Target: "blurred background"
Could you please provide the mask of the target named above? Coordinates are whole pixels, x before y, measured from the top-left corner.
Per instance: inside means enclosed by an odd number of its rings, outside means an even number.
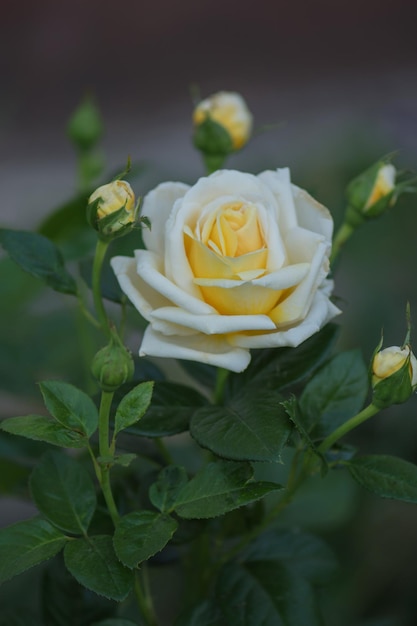
[[[306,188],[331,210],[337,225],[342,219],[344,204],[343,190],[350,179],[385,154],[398,150],[395,164],[402,169],[417,169],[417,3],[413,0],[337,0],[294,1],[266,0],[200,0],[103,2],[99,0],[23,0],[13,3],[5,0],[0,21],[0,190],[0,227],[36,229],[56,207],[68,201],[77,190],[77,157],[65,131],[70,117],[87,92],[93,96],[102,116],[105,130],[101,148],[107,174],[123,169],[128,154],[145,168],[132,185],[140,196],[162,180],[194,181],[205,172],[191,141],[191,85],[197,85],[203,97],[221,89],[241,92],[254,115],[255,129],[276,122],[276,129],[256,135],[247,147],[230,159],[227,166],[253,172],[290,165],[294,183]],[[387,619],[377,624],[413,625],[417,623],[414,585],[417,557],[417,512],[413,506],[380,501],[357,492],[350,482],[337,483],[311,504],[308,523],[338,545],[343,568],[354,574],[355,584],[340,592],[351,607],[352,620]],[[367,363],[384,327],[386,345],[401,344],[405,334],[405,306],[408,299],[416,319],[417,217],[415,196],[403,197],[388,215],[364,226],[347,245],[337,272],[335,293],[343,310],[341,348],[361,347]],[[79,348],[72,340],[71,328],[77,333],[77,322],[61,295],[44,297],[39,285],[3,257],[0,264],[0,418],[30,412],[39,400],[35,382],[51,375],[66,377],[77,368]],[[417,463],[417,406],[414,399],[405,406],[383,412],[354,436],[362,451],[395,454]],[[2,479],[1,524],[33,514],[23,500],[10,497],[7,477]],[[14,453],[9,443],[0,443],[0,464]]]

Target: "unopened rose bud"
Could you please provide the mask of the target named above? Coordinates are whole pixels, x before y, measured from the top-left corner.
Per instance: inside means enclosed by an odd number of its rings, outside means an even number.
[[[87,218],[91,226],[97,230],[104,239],[111,239],[123,235],[132,228],[136,219],[137,211],[134,193],[128,182],[121,180],[115,180],[96,189],[89,199],[87,210]]]
[[[391,164],[384,161],[379,161],[372,166],[348,184],[347,191],[348,204],[347,221],[353,226],[359,225],[363,220],[379,216],[393,206],[396,200],[396,168]]]
[[[206,156],[218,159],[219,163],[230,153],[243,147],[247,142],[250,136],[252,127],[252,116],[244,100],[239,94],[231,92],[219,92],[201,101],[193,111],[193,121],[195,129],[194,138],[194,144]]]
[[[380,408],[402,403],[409,399],[412,394],[417,387],[417,360],[412,352],[410,347],[407,345],[402,348],[397,346],[388,347],[376,353],[372,362],[371,382],[373,390],[373,396],[372,403],[376,406]]]
[[[132,356],[128,350],[118,341],[112,337],[109,344],[97,352],[93,360],[91,370],[93,375],[98,382],[102,390],[110,392],[116,390],[123,384],[131,380],[134,372],[134,364]]]

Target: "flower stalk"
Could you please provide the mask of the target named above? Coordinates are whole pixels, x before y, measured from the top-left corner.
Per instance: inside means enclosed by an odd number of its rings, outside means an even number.
[[[327,437],[323,441],[318,447],[318,452],[323,453],[333,446],[333,444],[346,434],[358,426],[371,417],[378,413],[380,409],[371,403],[356,415],[348,420]]]
[[[101,277],[102,267],[109,243],[99,238],[97,241],[95,255],[93,264],[92,283],[93,296],[94,304],[99,322],[102,330],[107,337],[110,337],[110,330],[109,321],[104,306],[101,291]]]

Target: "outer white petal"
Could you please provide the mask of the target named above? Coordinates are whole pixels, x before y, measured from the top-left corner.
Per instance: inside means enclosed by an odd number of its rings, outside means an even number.
[[[165,276],[163,272],[162,263],[161,259],[154,253],[146,250],[139,250],[135,252],[136,258],[136,269],[139,276],[149,287],[163,296],[172,303],[183,308],[196,315],[214,313],[215,309],[203,301],[190,295],[178,287]]]
[[[166,336],[153,330],[150,325],[145,332],[142,344],[139,353],[140,356],[151,356],[190,360],[225,368],[232,371],[239,372],[244,370],[250,362],[250,355],[249,350],[231,346],[222,336],[208,336],[201,333],[186,337]]]
[[[199,315],[197,316],[177,307],[163,307],[153,312],[151,316],[151,323],[156,328],[156,321],[162,320],[181,327],[182,326],[209,335],[217,334],[218,335],[250,330],[274,330],[275,326],[271,319],[265,315]]]
[[[331,242],[333,230],[333,221],[330,213],[327,208],[318,202],[304,190],[294,185],[292,185],[297,216],[299,225],[304,228],[324,236],[328,242]]]
[[[229,337],[229,340],[232,345],[250,349],[255,348],[286,347],[284,346],[296,347],[318,331],[333,318],[342,312],[327,298],[326,289],[321,289],[316,292],[310,309],[304,321],[286,330],[279,330],[274,333],[270,333],[255,335],[249,335],[237,334]]]
[[[275,196],[278,209],[275,218],[281,233],[284,234],[290,229],[296,227],[298,223],[291,182],[290,177],[290,172],[288,168],[284,168],[274,171],[264,171],[258,176],[271,190]]]
[[[189,187],[188,185],[177,182],[167,182],[159,185],[145,196],[141,210],[142,215],[148,217],[151,223],[151,229],[144,228],[142,232],[145,245],[147,249],[160,254],[164,249],[164,243],[165,227],[167,220],[176,200],[184,196]]]
[[[149,321],[151,312],[156,308],[169,305],[170,301],[165,298],[146,284],[138,275],[136,269],[136,259],[129,257],[118,256],[111,259],[111,265],[122,290],[128,297],[137,310],[141,313],[143,317]]]

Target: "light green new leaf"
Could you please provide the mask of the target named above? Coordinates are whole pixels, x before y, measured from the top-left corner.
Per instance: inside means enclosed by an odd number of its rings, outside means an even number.
[[[25,437],[31,439],[46,442],[57,446],[69,448],[81,448],[87,446],[88,440],[81,432],[75,430],[71,430],[52,419],[48,417],[37,415],[30,415],[11,418],[1,421],[0,428],[9,433]]]
[[[252,478],[253,471],[249,463],[238,463],[226,461],[218,461],[206,465],[180,490],[172,507],[179,516],[188,519],[199,519],[215,517],[260,499],[266,495],[283,487],[275,483],[267,482],[247,482]]]
[[[286,444],[292,428],[290,420],[281,404],[282,398],[278,393],[262,390],[262,392],[252,390],[234,397],[227,406],[210,406],[199,409],[195,412],[190,424],[190,432],[193,437],[202,447],[207,448],[219,456],[229,459],[240,461],[260,461],[279,462],[281,458],[281,452]]]
[[[30,488],[33,499],[40,511],[56,526],[68,532],[75,534],[84,534],[88,528],[96,507],[96,494],[93,482],[87,471],[74,459],[64,454],[56,452],[49,452],[42,457],[39,464],[34,468],[30,480]]]
[[[325,437],[348,419],[352,417],[362,409],[368,389],[368,372],[360,352],[355,350],[336,355],[318,371],[306,386],[300,398],[300,407],[304,428],[308,431],[312,431],[314,435],[319,438]]]
[[[94,403],[90,397],[82,391],[70,384],[62,381],[46,381],[39,384],[46,407],[52,416],[64,426],[72,430],[76,430],[84,434],[89,437],[94,433],[98,425],[98,412]]]
[[[170,465],[164,468],[159,474],[156,482],[152,484],[149,490],[149,496],[152,504],[163,513],[167,513],[171,511],[175,503],[178,494],[188,481],[187,471],[182,467]]]
[[[172,518],[166,515],[151,511],[141,511],[128,514],[121,519],[116,528],[113,540],[114,548],[117,556],[123,564],[130,568],[135,568],[142,562],[146,560],[164,548],[172,537],[178,526],[177,522]]]
[[[1,583],[50,558],[62,549],[67,541],[66,537],[46,520],[38,517],[20,522],[8,527],[0,529],[0,583]]]
[[[131,426],[140,420],[143,416],[148,408],[151,401],[154,382],[143,382],[132,389],[121,401],[117,409],[115,417],[115,434],[119,433],[122,430]]]
[[[353,478],[363,487],[377,495],[384,498],[390,498],[404,501],[412,503],[417,503],[417,466],[402,459],[391,456],[379,455],[370,455],[355,458],[348,462],[346,464]]]
[[[124,600],[132,589],[133,583],[132,572],[119,561],[114,551],[111,536],[104,535],[91,537],[87,539],[82,538],[69,542],[66,546],[64,552],[65,565],[77,581],[86,588],[98,594],[119,602]]]

